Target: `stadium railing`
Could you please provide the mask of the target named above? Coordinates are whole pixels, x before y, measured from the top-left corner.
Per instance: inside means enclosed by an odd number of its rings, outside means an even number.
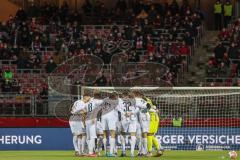
[[[233,86],[235,81],[236,82],[237,82],[237,78],[233,78],[219,77],[208,77],[206,78],[205,79],[205,86],[214,86],[212,87],[217,86]]]
[[[8,93],[6,94],[0,94],[0,117],[6,117],[4,116],[13,117],[20,117],[40,116],[52,116],[54,115],[48,114],[49,107],[48,104],[48,96],[40,96],[25,94],[12,94]]]

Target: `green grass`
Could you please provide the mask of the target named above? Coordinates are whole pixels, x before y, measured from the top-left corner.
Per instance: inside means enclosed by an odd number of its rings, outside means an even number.
[[[78,158],[73,156],[74,151],[0,151],[0,160],[77,160],[82,159],[80,160],[99,159],[108,160],[113,158],[101,157],[92,158],[84,157]],[[149,159],[172,160],[229,160],[228,153],[228,151],[165,151],[163,156],[160,158],[152,157],[154,158],[141,158],[135,157],[137,158],[127,157],[123,158],[117,157],[117,159],[129,160],[132,159],[140,159],[145,160]],[[238,152],[239,156],[240,152]]]

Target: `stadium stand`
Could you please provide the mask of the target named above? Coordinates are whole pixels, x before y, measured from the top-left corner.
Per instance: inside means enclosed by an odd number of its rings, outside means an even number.
[[[165,67],[165,71],[157,70],[144,79],[144,84],[152,83],[152,79],[156,77],[155,73],[158,75],[156,83],[160,83],[160,75],[164,86],[181,85],[181,82],[183,73],[188,71],[188,66],[196,48],[200,43],[203,34],[202,15],[195,11],[186,3],[180,7],[172,5],[159,8],[159,4],[145,4],[139,1],[132,10],[124,10],[125,3],[117,5],[116,12],[109,10],[102,4],[94,8],[87,3],[83,7],[84,13],[72,12],[67,3],[65,3],[59,8],[51,4],[47,3],[42,6],[31,5],[28,10],[20,9],[15,16],[10,16],[8,21],[0,23],[0,65],[2,75],[9,71],[12,73],[12,81],[6,81],[6,78],[2,77],[1,86],[1,102],[10,101],[9,106],[9,111],[1,114],[17,115],[37,113],[44,115],[48,113],[46,106],[40,104],[38,101],[47,101],[48,89],[48,76],[56,73],[69,76],[74,84],[107,86],[111,84],[125,86],[133,85],[132,80],[126,80],[133,72],[133,68],[138,69],[142,66],[129,64],[138,62],[139,64],[149,62],[158,63]],[[69,64],[63,64],[74,57],[83,57],[86,55],[93,55],[102,59],[104,63],[104,71],[99,76],[99,71],[94,68],[86,73],[85,77],[89,77],[91,83],[78,81],[79,78],[69,75],[69,68],[75,68]],[[119,72],[119,63],[128,62],[128,69]],[[31,108],[32,103],[39,104],[39,108],[32,112]],[[110,66],[114,67],[112,75],[106,74],[109,70]],[[79,70],[78,75],[83,75]],[[16,106],[20,106],[16,111]]]
[[[239,79],[238,81],[240,70],[240,64],[239,43],[239,31],[240,19],[238,19],[234,21],[229,25],[228,24],[228,28],[223,28],[220,32],[218,36],[218,44],[214,49],[214,54],[209,58],[208,63],[206,67],[206,84],[209,86],[239,86]]]

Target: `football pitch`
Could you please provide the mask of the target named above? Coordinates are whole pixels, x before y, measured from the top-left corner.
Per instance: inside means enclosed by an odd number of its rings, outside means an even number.
[[[0,160],[75,160],[79,159],[83,160],[96,159],[104,159],[106,160],[113,159],[115,158],[103,157],[97,157],[93,158],[85,157],[74,157],[73,155],[73,151],[0,151]],[[134,159],[140,159],[145,160],[150,159],[171,160],[230,160],[229,156],[228,155],[228,151],[165,151],[163,156],[159,158],[160,157],[137,157],[131,158],[133,157],[128,157],[120,158],[122,157],[117,157],[117,159],[127,160]],[[238,152],[238,156],[240,154],[239,150]]]

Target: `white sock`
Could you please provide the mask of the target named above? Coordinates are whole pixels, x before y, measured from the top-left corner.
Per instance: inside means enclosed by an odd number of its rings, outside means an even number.
[[[102,148],[103,138],[104,137],[99,136],[101,137],[97,138],[97,152],[100,152]]]
[[[134,155],[135,146],[136,142],[136,136],[131,136],[131,142],[130,140],[131,148],[131,155]]]
[[[121,141],[122,149],[122,153],[126,153],[126,149],[125,145],[126,143],[125,142],[125,138],[122,134],[121,137]]]
[[[78,142],[77,140],[78,148],[78,152],[81,153],[82,153],[81,148],[81,142],[82,142],[81,138],[78,137]]]
[[[142,150],[143,154],[147,154],[147,138],[142,138],[143,142],[143,152]]]
[[[73,138],[73,143],[74,149],[77,153],[79,151],[78,142],[78,136],[74,135]]]
[[[141,154],[142,154],[142,138],[140,137],[137,138],[138,140],[137,139],[138,143],[138,150],[139,148],[138,153]]]
[[[114,152],[112,152],[117,154],[118,150],[116,143],[116,139],[118,139],[118,135],[116,135],[114,146]]]
[[[95,146],[95,139],[93,138],[89,140],[88,148],[89,150],[89,154],[93,154],[93,153]]]
[[[107,139],[105,138],[103,138],[103,142],[105,154],[107,153]]]
[[[114,149],[113,153],[117,153],[118,151],[118,149],[116,144],[115,142]]]
[[[114,152],[115,142],[115,138],[110,138],[110,154],[113,154]]]
[[[87,136],[83,136],[82,139],[81,152],[84,153],[85,151],[86,137]]]
[[[89,146],[89,142],[90,140],[86,138],[86,145],[84,145],[88,147]],[[87,147],[87,149],[88,149],[88,148]]]

